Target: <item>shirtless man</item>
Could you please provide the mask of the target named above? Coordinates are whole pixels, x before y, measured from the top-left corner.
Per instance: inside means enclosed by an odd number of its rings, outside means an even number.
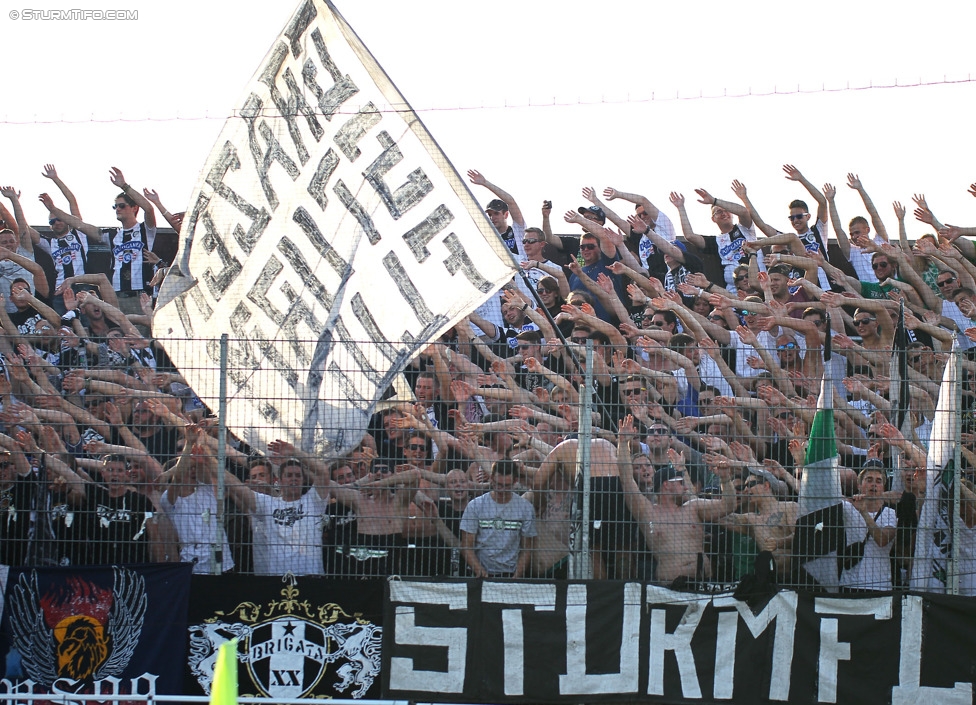
[[[630,539],[633,520],[626,507],[620,482],[617,477],[617,459],[613,446],[604,439],[591,439],[589,461],[591,498],[590,539],[593,579],[605,579],[609,577],[626,578],[629,571],[629,554],[632,548]],[[577,486],[577,463],[578,439],[569,439],[557,445],[545,459],[535,477],[534,490],[552,493]]]
[[[750,469],[750,473],[743,485],[742,513],[730,514],[722,523],[726,529],[753,537],[759,551],[769,551],[774,556],[779,582],[783,582],[790,576],[790,560],[798,506],[796,502],[781,502],[774,496],[773,485],[779,483],[768,471],[757,469]]]
[[[639,489],[633,473],[631,444],[636,442],[634,419],[629,415],[619,424],[617,462],[620,481],[628,507],[638,523],[641,533],[657,559],[657,579],[668,584],[706,580],[710,578],[710,565],[704,550],[704,524],[724,517],[734,511],[736,498],[728,466],[713,465],[709,468],[721,479],[721,497],[717,499],[686,499],[685,482],[679,468],[670,468],[657,472],[661,477],[661,490],[657,504],[653,504]]]

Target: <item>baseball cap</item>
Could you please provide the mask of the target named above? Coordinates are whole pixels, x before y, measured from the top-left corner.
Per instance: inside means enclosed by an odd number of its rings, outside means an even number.
[[[605,223],[606,219],[606,215],[602,208],[595,206],[588,206],[590,207],[580,206],[577,210],[580,214],[584,215],[590,214],[595,215],[601,224]]]
[[[499,212],[508,212],[509,208],[507,204],[503,201],[499,199],[494,199],[489,202],[485,208],[485,210],[489,210]]]

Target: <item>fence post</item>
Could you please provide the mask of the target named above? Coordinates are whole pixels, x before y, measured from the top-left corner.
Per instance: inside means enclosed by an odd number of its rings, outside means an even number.
[[[593,375],[593,340],[588,338],[586,345],[587,353],[586,357],[584,383],[580,396],[580,412],[578,421],[577,470],[576,477],[580,479],[582,487],[578,550],[574,567],[574,579],[592,579],[592,565],[589,541],[590,513],[590,441],[592,433],[591,411],[592,407]]]
[[[961,538],[959,529],[961,521],[960,504],[962,420],[963,413],[962,378],[962,353],[958,351],[954,358],[956,366],[956,372],[955,399],[953,399],[954,417],[954,436],[956,440],[953,451],[953,489],[952,504],[953,508],[951,529],[952,533],[952,539],[948,593],[954,595],[959,595],[959,570],[960,550],[959,543]]]
[[[220,339],[219,395],[218,408],[217,480],[217,490],[216,505],[217,513],[213,522],[212,565],[212,573],[216,575],[222,574],[223,558],[223,548],[225,485],[224,472],[226,465],[226,437],[227,375],[228,353],[228,334],[224,333]]]

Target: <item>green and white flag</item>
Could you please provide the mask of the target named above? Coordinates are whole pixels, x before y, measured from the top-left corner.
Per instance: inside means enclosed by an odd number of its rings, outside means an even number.
[[[798,516],[793,545],[794,580],[800,585],[836,591],[839,583],[838,555],[847,545],[859,541],[858,534],[863,533],[863,522],[858,522],[853,511],[842,495],[838,465],[838,455],[834,423],[833,397],[836,361],[831,359],[831,337],[828,332],[824,349],[824,373],[816,413],[811,427],[802,474],[800,479]]]

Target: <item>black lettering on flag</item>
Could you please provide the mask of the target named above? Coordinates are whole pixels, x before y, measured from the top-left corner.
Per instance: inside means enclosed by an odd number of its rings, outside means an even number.
[[[350,213],[354,216],[370,242],[373,246],[381,240],[381,235],[375,227],[370,216],[358,201],[342,180],[340,179],[333,188],[333,190]]]
[[[367,358],[365,354],[358,344],[353,338],[340,317],[336,319],[335,328],[338,338],[344,345],[361,369],[362,373],[375,385],[379,386],[383,379],[383,374],[375,369]]]
[[[476,268],[461,242],[453,232],[444,238],[444,244],[452,254],[443,262],[450,274],[455,275],[458,271],[462,272],[469,281],[473,285],[483,293],[488,293],[491,289],[492,285]]]
[[[433,322],[434,316],[419,291],[410,278],[402,263],[395,253],[391,251],[383,257],[383,263],[387,271],[399,290],[403,298],[411,308],[422,325],[426,326]]]
[[[300,278],[303,284],[321,304],[325,309],[331,309],[334,304],[334,297],[315,275],[301,252],[293,242],[288,237],[282,237],[277,246],[279,250]]]
[[[304,116],[306,124],[317,142],[323,137],[324,131],[311,107],[300,90],[290,68],[286,68],[281,76],[290,92],[286,99],[276,85],[276,79],[288,55],[288,46],[283,42],[279,42],[274,47],[270,58],[259,76],[259,80],[268,87],[270,96],[286,123],[289,134],[296,149],[300,162],[304,165],[309,161],[309,153],[305,146],[296,117],[300,113]]]
[[[360,91],[348,75],[343,77],[338,68],[332,60],[320,31],[316,28],[311,34],[312,41],[323,67],[329,74],[335,84],[325,92],[315,81],[317,74],[317,68],[313,61],[309,58],[304,65],[302,72],[304,84],[317,99],[320,112],[325,119],[331,122],[333,116],[342,104]]]
[[[196,201],[186,214],[181,229],[181,233],[184,243],[181,249],[181,255],[188,257],[192,248],[196,227],[200,214],[205,212],[210,201],[210,197],[202,193],[199,193]]]
[[[398,355],[396,349],[388,342],[387,337],[380,329],[375,319],[358,292],[351,297],[351,307],[354,314],[377,348],[388,360],[392,361],[396,359]]]
[[[362,153],[356,145],[373,127],[381,121],[382,116],[374,104],[370,102],[360,108],[356,115],[349,118],[334,135],[333,140],[349,161],[354,162]]]
[[[244,199],[224,183],[227,172],[231,170],[237,171],[241,166],[236,147],[228,140],[223,146],[220,156],[206,177],[206,183],[212,187],[214,191],[253,222],[246,233],[239,224],[235,224],[233,233],[236,241],[245,253],[250,255],[270,221],[270,214],[263,207],[259,209]]]
[[[328,370],[333,374],[338,385],[341,391],[339,397],[347,400],[363,413],[368,413],[370,408],[370,402],[359,393],[349,378],[339,367],[335,361],[330,361]]]
[[[403,238],[410,248],[418,263],[424,262],[431,254],[425,247],[439,232],[444,230],[453,220],[454,216],[445,205],[441,204],[426,218],[419,224],[404,234]]]
[[[205,230],[203,244],[208,254],[213,253],[215,249],[224,268],[216,276],[209,266],[202,276],[215,300],[220,300],[227,289],[240,274],[242,270],[242,264],[230,253],[222,239],[216,231],[213,221],[209,213],[203,213],[202,220]]]
[[[307,188],[308,193],[312,196],[323,211],[325,210],[328,203],[328,199],[325,193],[325,189],[328,181],[331,177],[339,163],[339,158],[336,152],[330,148],[319,162]]]
[[[376,191],[394,219],[398,219],[418,203],[433,190],[434,186],[420,167],[408,174],[406,183],[398,187],[392,192],[383,179],[392,168],[403,160],[402,152],[385,129],[378,134],[377,138],[384,150],[362,174]]]
[[[315,4],[309,0],[305,0],[283,33],[290,43],[292,54],[296,58],[301,54],[302,48],[302,44],[301,40],[303,35],[317,15]]]
[[[178,315],[187,337],[190,338],[195,338],[194,333],[191,316],[190,316],[186,306],[186,301],[187,293],[183,293],[174,299]]]
[[[347,280],[353,272],[349,265],[326,239],[312,217],[303,206],[299,206],[292,215],[293,221],[299,225],[320,255],[326,260],[343,281]]]
[[[272,210],[276,209],[279,202],[269,178],[269,171],[272,164],[278,162],[294,182],[300,176],[300,170],[275,137],[271,129],[263,119],[259,120],[263,106],[261,99],[252,93],[245,102],[240,111],[248,126],[248,142],[262,189]],[[257,137],[258,131],[267,146],[263,151]]]
[[[241,301],[230,316],[230,326],[237,339],[228,341],[228,377],[238,388],[238,394],[255,399],[261,399],[257,409],[262,417],[270,423],[277,422],[281,415],[279,411],[262,396],[252,385],[252,373],[260,367],[260,361],[252,349],[250,340],[244,328],[252,315],[246,305]],[[210,339],[207,344],[207,351],[212,360],[220,364],[219,340]]]

